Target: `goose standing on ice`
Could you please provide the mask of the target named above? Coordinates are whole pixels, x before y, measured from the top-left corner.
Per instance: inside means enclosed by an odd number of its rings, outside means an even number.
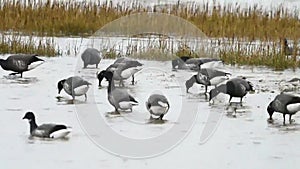
[[[3,69],[6,70],[16,72],[14,73],[9,74],[12,75],[20,74],[22,79],[23,73],[23,72],[31,70],[42,64],[45,61],[37,57],[39,55],[31,54],[15,54],[17,55],[12,55],[7,58],[6,60],[2,59],[0,59],[0,64]]]
[[[287,80],[282,80],[278,83],[279,87],[279,90],[282,92],[287,92],[294,91],[298,89],[299,89],[300,83],[300,79],[298,78],[292,78],[291,80],[285,81]]]
[[[222,60],[215,58],[191,58],[186,61],[186,64],[189,65],[190,69],[196,71],[202,70],[200,69],[202,68],[213,68],[217,65],[221,63],[223,63]]]
[[[268,122],[273,122],[273,120],[272,116],[274,112],[282,113],[283,115],[283,123],[285,126],[285,115],[288,114],[289,116],[289,122],[292,123],[292,115],[293,115],[299,111],[300,111],[300,97],[291,95],[289,94],[282,93],[282,94],[277,95],[273,101],[271,102],[270,103],[267,108],[267,111],[270,117],[268,120]]]
[[[71,129],[71,128],[61,124],[43,124],[38,126],[36,123],[35,115],[31,112],[27,112],[23,118],[28,120],[30,125],[30,135],[32,136],[44,138],[52,138],[54,139],[63,138],[70,134],[72,130]]]
[[[202,67],[203,68],[212,68],[217,64],[218,64],[222,62],[220,59],[214,58],[191,58],[187,56],[185,56],[172,60],[172,66],[173,70],[180,69],[188,69],[196,71],[200,70],[201,65]]]
[[[228,75],[232,75],[229,73],[227,73],[225,72],[207,68],[208,69],[202,69],[198,71],[198,74],[194,75],[188,80],[187,80],[185,84],[186,86],[186,92],[188,93],[189,88],[193,86],[195,84],[193,83],[201,84],[205,86],[205,93],[206,95],[208,86],[216,86],[224,81],[229,79]]]
[[[105,74],[108,70],[109,71],[113,72],[113,79],[119,81],[119,86],[124,86],[124,80],[129,79],[127,78],[132,77],[132,85],[134,85],[134,74],[141,70],[143,68],[140,66],[144,65],[139,62],[128,58],[119,58],[114,64],[110,65],[107,69],[100,72],[97,76],[97,77],[99,81],[99,86],[101,86],[101,83],[104,77],[104,72]]]
[[[152,118],[152,115],[157,116],[158,116],[158,119],[162,120],[164,116],[168,111],[170,107],[169,103],[167,99],[164,95],[158,94],[152,94],[148,99],[148,101],[146,103],[146,107],[149,112],[150,112]]]
[[[213,89],[209,92],[209,101],[215,97],[220,93],[228,94],[230,96],[229,101],[230,102],[233,96],[234,97],[240,97],[240,103],[242,103],[242,100],[244,96],[249,92],[247,91],[254,91],[254,88],[252,83],[242,78],[234,78],[227,81],[226,84],[222,84]]]
[[[82,53],[81,57],[84,64],[84,67],[82,68],[86,68],[89,65],[96,65],[96,68],[98,68],[98,64],[99,64],[101,60],[100,53],[97,49],[93,48],[88,48]]]
[[[107,71],[103,73],[103,76],[108,80],[109,84],[107,91],[108,91],[108,100],[111,105],[115,108],[115,112],[119,114],[119,110],[123,111],[130,110],[132,113],[132,107],[138,105],[138,103],[125,89],[115,88],[115,86],[113,78],[113,73],[109,71]]]
[[[89,84],[90,85],[92,84],[78,76],[74,76],[66,79],[60,80],[57,85],[58,89],[58,93],[59,95],[61,91],[63,88],[65,92],[71,96],[72,96],[73,100],[75,100],[75,96],[80,96],[84,95],[85,96],[85,100],[87,100],[87,96],[86,94],[89,88]]]

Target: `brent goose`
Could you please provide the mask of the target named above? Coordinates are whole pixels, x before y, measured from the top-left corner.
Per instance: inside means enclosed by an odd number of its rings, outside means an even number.
[[[185,56],[184,56],[176,59],[172,60],[172,66],[173,70],[180,69],[188,69],[192,70],[197,71],[201,69],[201,67],[204,68],[211,68],[217,63],[223,62],[219,59],[215,58],[192,58]]]
[[[186,92],[188,93],[189,88],[193,86],[195,84],[193,83],[201,84],[205,86],[205,93],[207,93],[207,87],[210,86],[216,86],[226,80],[228,80],[228,75],[232,75],[229,73],[227,73],[222,71],[206,68],[208,69],[202,69],[198,71],[198,74],[194,75],[188,80],[187,80],[185,84],[186,86]]]
[[[38,126],[36,123],[35,115],[31,112],[27,112],[23,118],[28,120],[30,125],[30,135],[32,136],[44,138],[52,138],[54,139],[63,138],[70,134],[72,130],[71,129],[71,128],[61,124],[43,124]]]
[[[287,92],[294,91],[298,89],[300,85],[300,79],[298,78],[292,78],[291,80],[285,81],[287,80],[282,80],[278,83],[279,87],[279,90],[282,92]]]
[[[82,53],[81,58],[84,64],[84,68],[85,68],[89,65],[96,65],[96,68],[98,68],[98,64],[99,64],[101,60],[100,53],[97,49],[93,48],[88,48]]]
[[[209,101],[211,101],[211,99],[215,97],[220,93],[228,94],[230,97],[229,102],[231,101],[232,97],[240,97],[240,103],[242,103],[242,99],[248,92],[249,91],[254,91],[254,88],[252,83],[242,78],[234,78],[227,81],[226,84],[222,84],[211,90],[209,94]]]
[[[97,77],[99,81],[99,86],[101,86],[101,83],[104,77],[104,73],[108,71],[113,72],[113,79],[119,81],[119,86],[124,86],[124,80],[129,79],[127,78],[132,77],[132,85],[134,85],[134,74],[141,70],[142,69],[141,66],[144,65],[139,62],[138,61],[123,57],[116,60],[116,61],[105,70],[101,71],[97,76]]]
[[[277,95],[273,101],[271,102],[270,103],[267,108],[267,111],[270,117],[268,120],[268,122],[273,122],[273,120],[272,116],[274,112],[282,113],[283,115],[283,123],[285,126],[285,115],[288,114],[289,114],[289,122],[292,123],[292,119],[291,118],[296,112],[300,111],[300,97],[291,95],[289,94],[282,93],[282,94]]]
[[[89,88],[89,84],[90,85],[92,84],[78,76],[73,76],[66,79],[60,80],[57,85],[58,89],[58,93],[59,95],[61,91],[63,88],[65,92],[71,96],[72,96],[73,100],[75,99],[75,96],[80,96],[84,95],[85,96],[85,100],[87,100],[87,96],[86,94]]]
[[[109,71],[107,71],[103,73],[103,76],[108,80],[109,84],[107,91],[108,91],[108,100],[111,105],[114,106],[116,113],[119,113],[119,110],[123,111],[130,110],[132,113],[132,107],[138,105],[138,103],[125,89],[115,88],[113,77],[113,73]]]
[[[149,111],[151,115],[158,116],[158,119],[162,120],[164,116],[168,111],[170,107],[169,103],[167,99],[164,95],[158,94],[152,94],[148,99],[148,101],[146,103],[146,107],[148,111]]]
[[[23,74],[23,72],[31,70],[42,64],[45,61],[37,57],[39,55],[31,54],[15,54],[17,55],[12,55],[7,58],[6,60],[2,59],[0,59],[0,64],[3,69],[6,70],[16,72],[9,75],[13,75],[20,74],[22,78]]]

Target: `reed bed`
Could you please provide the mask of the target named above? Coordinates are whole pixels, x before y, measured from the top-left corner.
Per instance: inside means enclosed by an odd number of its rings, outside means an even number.
[[[238,4],[223,6],[215,3],[212,5],[207,3],[202,5],[190,3],[180,3],[162,6],[157,6],[149,7],[143,6],[136,1],[129,3],[125,2],[114,4],[110,1],[102,3],[98,1],[90,2],[56,1],[48,1],[44,2],[37,0],[13,0],[0,0],[0,18],[2,22],[0,26],[0,31],[14,31],[26,33],[33,33],[45,36],[87,36],[91,35],[97,30],[106,24],[116,19],[129,14],[140,12],[151,12],[156,11],[170,14],[184,18],[194,24],[205,33],[209,37],[246,38],[249,40],[259,39],[264,41],[271,40],[277,40],[280,38],[285,37],[292,39],[300,37],[300,23],[298,19],[299,10],[291,11],[282,7],[279,7],[270,11],[265,10],[262,6],[251,6],[247,8],[241,8]]]
[[[0,53],[3,54],[23,53],[24,54],[36,54],[49,57],[56,56],[60,55],[59,51],[55,48],[55,45],[52,39],[47,38],[45,39],[41,39],[37,40],[32,37],[25,38],[17,35],[14,35],[6,36],[2,34],[0,38]]]
[[[298,55],[298,49],[295,45],[291,54],[287,54],[285,50],[280,41],[279,43],[269,42],[254,44],[242,42],[236,42],[234,43],[229,43],[226,47],[219,50],[219,58],[223,60],[225,63],[235,65],[244,65],[265,66],[270,67],[276,70],[283,70],[289,68],[295,69],[299,67],[300,63]]]
[[[0,26],[2,37],[0,48],[1,53],[37,53],[43,55],[52,56],[60,54],[56,51],[54,42],[50,40],[46,41],[34,42],[31,40],[25,43],[16,38],[12,41],[5,41],[4,32],[15,33],[20,33],[21,35],[48,36],[77,36],[84,37],[89,36],[102,27],[110,22],[123,16],[140,12],[160,12],[178,16],[191,22],[203,32],[211,39],[226,39],[226,43],[221,43],[217,45],[218,50],[217,55],[227,63],[234,64],[261,65],[273,67],[276,69],[295,68],[299,66],[299,61],[297,57],[297,47],[300,35],[299,9],[293,11],[280,7],[267,11],[264,7],[258,5],[242,8],[238,4],[222,6],[216,3],[210,4],[183,3],[179,2],[174,4],[147,7],[140,4],[136,0],[130,3],[124,2],[113,4],[110,0],[100,4],[100,1],[86,2],[63,1],[15,0],[0,0],[0,18],[2,23]],[[167,60],[177,56],[188,55],[192,57],[199,57],[202,52],[182,49],[172,50],[165,50],[161,44],[159,47],[150,47],[139,52],[134,51],[137,46],[127,53],[137,57]],[[293,41],[294,51],[292,55],[287,55],[277,43],[284,38],[286,38]],[[112,48],[106,51],[105,56],[111,58],[120,55],[116,49]],[[250,44],[240,44],[246,42],[250,42],[259,41],[258,47],[252,48]]]

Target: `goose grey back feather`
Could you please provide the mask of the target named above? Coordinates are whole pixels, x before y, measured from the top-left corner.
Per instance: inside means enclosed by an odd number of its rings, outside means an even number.
[[[72,95],[72,89],[74,90],[75,88],[86,85],[90,85],[92,84],[78,76],[73,76],[68,78],[67,78],[65,82],[64,83],[64,89],[66,92],[67,93],[70,95]]]
[[[115,90],[114,88],[108,96],[108,99],[111,104],[118,109],[120,108],[120,105],[118,105],[122,102],[133,102],[138,103],[126,90],[122,89],[115,88]]]
[[[33,130],[31,134],[32,136],[43,137],[49,138],[52,133],[63,129],[67,129],[68,128],[64,125],[56,124],[43,124],[39,126],[34,130]]]
[[[202,68],[204,69],[200,69],[198,72],[198,74],[202,74],[206,76],[210,79],[214,78],[215,77],[222,76],[226,76],[231,74],[229,73],[228,73],[214,69],[206,68]]]
[[[92,65],[96,64],[96,68],[97,67],[101,60],[100,53],[97,49],[93,48],[88,48],[82,53],[81,57],[84,63],[84,67],[86,67],[88,65]]]
[[[163,102],[164,103],[169,104],[167,99],[164,95],[156,94],[152,94],[148,99],[148,104],[150,104],[152,106],[160,106],[159,102]]]

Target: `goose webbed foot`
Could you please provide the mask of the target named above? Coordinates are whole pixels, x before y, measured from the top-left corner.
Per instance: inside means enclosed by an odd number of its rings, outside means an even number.
[[[67,100],[67,104],[74,104],[74,101],[76,100],[72,99],[71,100]]]
[[[119,109],[114,109],[116,110],[112,113],[117,115],[122,114],[117,110]]]
[[[14,76],[18,74],[20,74],[21,79],[22,77],[22,73],[10,73],[9,76]]]
[[[271,118],[268,118],[267,122],[271,124],[275,121]]]
[[[233,107],[233,112],[232,116],[235,118],[238,116],[236,115],[237,113],[236,109],[237,110],[236,106],[234,109]]]

